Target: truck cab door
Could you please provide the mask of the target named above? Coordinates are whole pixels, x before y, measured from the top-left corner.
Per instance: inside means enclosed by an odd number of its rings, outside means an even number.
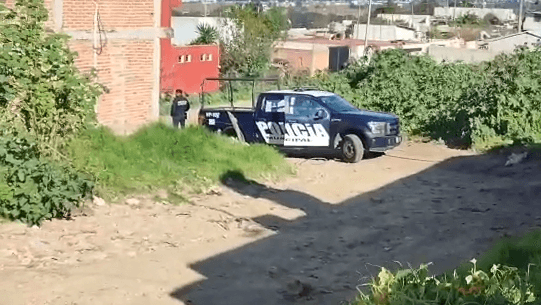
[[[303,95],[291,95],[288,100],[289,104],[285,118],[286,119],[285,128],[287,134],[284,141],[284,146],[299,147],[329,147],[330,143],[330,114],[328,110],[317,101],[314,97]]]
[[[266,143],[282,146],[284,145],[284,136],[283,127],[285,123],[285,114],[287,110],[287,105],[286,96],[283,94],[266,94],[261,97],[256,111],[254,117],[255,123],[261,136]]]

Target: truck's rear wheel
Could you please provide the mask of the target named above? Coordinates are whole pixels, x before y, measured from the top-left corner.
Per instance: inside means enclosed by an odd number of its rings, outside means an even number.
[[[347,134],[344,138],[341,145],[342,159],[346,162],[350,163],[354,163],[358,162],[363,159],[364,151],[364,147],[362,142],[360,138],[356,135],[352,134]]]
[[[234,128],[230,127],[228,127],[223,130],[222,134],[227,136],[230,137],[234,138],[238,138],[237,134]]]

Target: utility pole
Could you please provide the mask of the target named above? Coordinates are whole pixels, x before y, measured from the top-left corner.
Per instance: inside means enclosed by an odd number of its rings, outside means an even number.
[[[426,15],[428,16],[430,15],[429,0],[427,0],[426,3],[427,10]],[[428,41],[430,41],[430,23],[428,29],[427,35],[428,33]],[[430,18],[429,16],[428,18]],[[422,1],[421,2],[422,4]]]
[[[519,10],[519,14],[518,19],[519,17],[518,24],[518,32],[519,34],[522,30],[522,16],[523,4],[523,0],[520,0]]]
[[[414,2],[413,0],[409,3],[411,3],[411,27],[414,28]]]
[[[372,0],[369,0],[368,15],[368,17],[366,27],[364,45],[364,51],[365,55],[367,55],[368,45],[367,47],[368,39],[368,35],[370,23],[371,11]]]
[[[95,10],[93,18],[93,69],[94,67],[96,74],[98,70],[98,25],[99,21],[98,16],[99,11],[98,8],[98,2],[94,1],[95,6]]]
[[[457,5],[457,0],[455,0],[454,3],[453,19],[454,20],[455,20]]]
[[[204,9],[203,17],[206,17],[207,13],[207,9],[206,0],[203,0],[202,2]]]
[[[361,10],[361,2],[362,1],[358,0],[358,13],[357,26],[361,25],[360,24]]]

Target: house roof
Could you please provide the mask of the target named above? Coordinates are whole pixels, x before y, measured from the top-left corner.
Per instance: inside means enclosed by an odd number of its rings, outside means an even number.
[[[331,40],[324,38],[298,38],[296,39],[288,39],[287,41],[322,45],[331,46],[347,46],[351,47],[358,46],[364,46],[364,40],[358,39],[349,39],[335,40]],[[395,43],[388,41],[368,40],[368,45],[383,47],[388,46],[395,46],[400,43]],[[400,42],[408,43],[404,41]]]
[[[525,31],[524,32],[516,33],[508,35],[485,40],[487,43],[501,40],[506,39],[517,36],[522,35],[530,35],[541,39],[541,32]]]

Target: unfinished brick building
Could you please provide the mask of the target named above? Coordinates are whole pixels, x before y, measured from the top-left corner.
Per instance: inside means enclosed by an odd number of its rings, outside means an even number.
[[[166,2],[162,9],[170,9],[170,0],[44,0],[49,13],[49,20],[46,25],[55,31],[69,34],[72,38],[69,43],[70,48],[78,53],[77,65],[82,72],[89,72],[92,68],[97,71],[98,81],[107,88],[107,92],[103,94],[97,106],[97,115],[99,122],[119,133],[128,133],[149,122],[157,120],[159,116],[160,62],[160,38],[165,37],[167,31],[160,27],[162,2]],[[15,0],[6,0],[7,7],[13,7]]]

